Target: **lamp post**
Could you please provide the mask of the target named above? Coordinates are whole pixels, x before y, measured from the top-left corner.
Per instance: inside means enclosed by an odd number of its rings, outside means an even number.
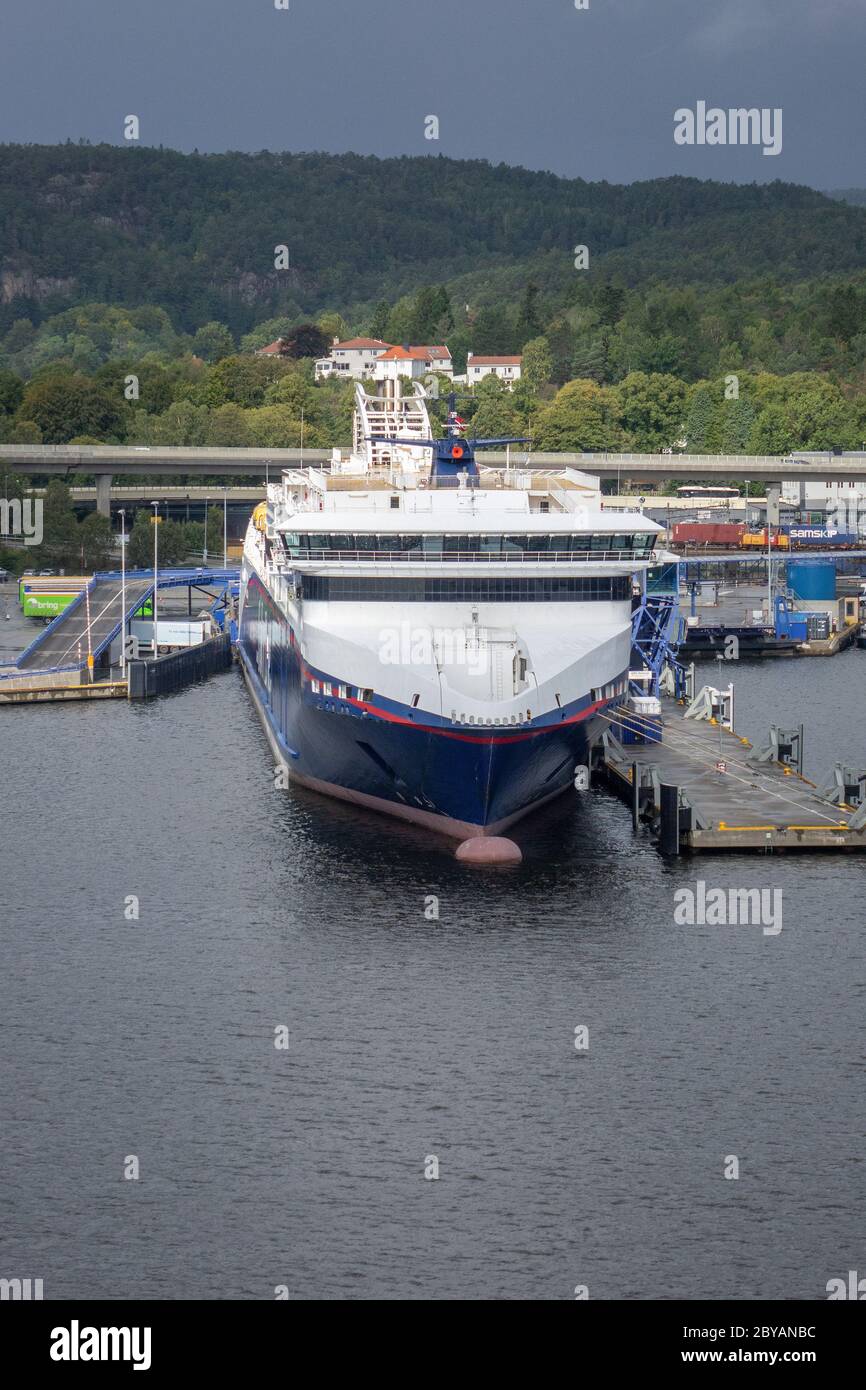
[[[125,676],[126,658],[125,652],[126,642],[126,565],[125,561],[126,549],[125,514],[125,509],[119,509],[119,515],[121,519],[121,553],[122,577],[121,602],[122,606],[121,619],[121,673]]]
[[[154,575],[153,606],[153,637],[152,646],[154,659],[158,654],[157,630],[158,612],[158,527],[160,519],[158,515],[159,501],[154,501],[150,504],[154,509],[154,515],[152,521],[154,529]]]
[[[227,498],[228,488],[226,484],[223,489],[224,493],[224,524],[223,529],[224,533],[223,538],[224,542],[223,553],[223,568],[227,569]]]
[[[209,502],[209,495],[206,494],[204,520],[204,534],[203,563],[205,568],[207,567],[208,557],[208,538],[207,533]]]

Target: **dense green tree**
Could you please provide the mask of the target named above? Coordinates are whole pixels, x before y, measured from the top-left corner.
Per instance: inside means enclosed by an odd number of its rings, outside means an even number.
[[[748,453],[750,439],[755,419],[755,409],[750,399],[741,395],[738,399],[726,400],[723,405],[722,416],[722,429],[721,452],[728,454]]]
[[[553,360],[548,340],[543,335],[525,343],[522,354],[522,371],[521,380],[525,380],[532,391],[536,392],[550,381],[553,373]]]
[[[415,345],[438,345],[453,323],[453,317],[449,296],[444,286],[423,286],[415,297],[411,316],[407,325],[410,342]]]
[[[618,322],[624,312],[626,293],[622,286],[613,284],[609,281],[605,281],[600,286],[595,298],[599,324],[612,327]]]
[[[494,438],[498,437],[515,436],[520,433],[521,423],[508,390],[503,385],[496,376],[491,374],[480,382],[476,391],[476,407],[473,413],[471,432],[473,436]]]
[[[302,426],[300,416],[294,414],[290,406],[276,404],[257,408],[247,412],[249,427],[253,443],[260,448],[278,448],[299,447],[301,443]],[[304,430],[305,443],[312,447],[318,447],[317,439],[306,426],[305,421]]]
[[[86,515],[79,525],[77,539],[82,561],[83,573],[90,573],[112,567],[111,555],[113,544],[113,537],[110,520],[96,512]]]
[[[296,368],[291,361],[277,357],[258,357],[235,355],[221,360],[212,370],[200,393],[201,403],[213,407],[229,403],[248,408],[263,404],[267,388],[281,377]]]
[[[512,320],[506,309],[499,304],[480,309],[471,328],[472,350],[477,354],[507,355],[516,351],[516,335]]]
[[[375,306],[370,324],[370,336],[384,341],[387,330],[390,311],[390,306],[386,300],[380,300]]]
[[[43,499],[43,543],[32,551],[34,567],[67,568],[72,564],[80,563],[79,544],[79,526],[72,505],[69,487],[59,479],[52,479],[47,485]]]
[[[544,335],[548,342],[553,364],[551,379],[556,385],[561,385],[573,378],[573,359],[577,344],[573,328],[565,317],[559,316],[548,325]]]
[[[205,361],[210,363],[214,363],[234,353],[235,347],[231,332],[224,324],[213,321],[203,325],[195,334],[193,340],[193,352]]]
[[[518,309],[516,325],[516,337],[518,344],[523,345],[541,336],[542,324],[539,308],[539,287],[535,282],[530,280],[526,286]]]
[[[686,389],[682,381],[670,375],[638,373],[630,373],[614,390],[619,404],[620,423],[630,438],[633,449],[640,452],[657,452],[673,447],[683,428]]]
[[[120,402],[127,402],[133,413],[140,408],[152,414],[160,413],[168,408],[173,398],[173,381],[171,373],[157,363],[145,360],[140,363],[112,361],[102,364],[94,374],[93,380]]]
[[[0,442],[12,444],[40,444],[44,442],[41,430],[35,422],[26,420],[15,420],[11,417],[0,416]]]
[[[697,454],[720,452],[721,436],[720,409],[714,397],[712,389],[708,383],[702,383],[694,389],[688,402],[685,430],[687,452]]]
[[[224,516],[222,507],[213,506],[207,509],[206,518],[206,527],[208,560],[216,563],[222,560],[224,548]]]
[[[29,318],[20,318],[13,323],[6,335],[3,344],[4,352],[9,355],[13,355],[24,352],[32,346],[36,338],[36,329]]]
[[[750,452],[757,454],[788,454],[795,446],[794,437],[787,414],[783,407],[777,404],[769,404],[756,417],[750,436]]]
[[[140,508],[135,515],[133,524],[129,531],[129,539],[127,543],[127,563],[130,568],[153,569],[154,553],[154,525],[153,514],[145,508]]]
[[[187,557],[187,539],[185,525],[173,520],[165,520],[160,523],[159,546],[159,560],[160,566],[169,566],[181,564]]]
[[[605,383],[611,378],[610,365],[609,340],[603,336],[597,336],[587,341],[578,343],[571,357],[570,368],[571,374],[574,378],[591,379],[599,383]]]
[[[348,326],[342,315],[332,310],[319,315],[317,322],[319,327],[329,340],[329,345],[334,338],[344,340],[350,337]]]
[[[186,399],[174,403],[161,415],[149,415],[144,411],[136,411],[130,431],[130,442],[139,445],[168,445],[188,447],[203,447],[207,441],[209,413],[205,406],[197,406]]]
[[[0,369],[0,415],[13,415],[17,410],[24,395],[24,383],[16,374],[8,370]]]
[[[214,447],[223,448],[248,447],[251,442],[251,435],[247,419],[247,412],[234,403],[228,403],[211,411],[206,430],[206,443]]]
[[[539,411],[534,437],[535,447],[547,451],[584,451],[588,452],[619,449],[622,445],[623,437],[618,418],[618,401],[612,389],[599,387],[594,381],[574,380],[563,386],[552,401]]]
[[[123,403],[85,377],[78,374],[63,374],[31,383],[25,392],[18,413],[19,419],[32,421],[40,428],[45,444],[63,444],[77,434],[90,434],[102,439],[109,437],[123,438],[127,419]]]
[[[386,341],[397,344],[411,343],[415,317],[415,298],[405,294],[393,305],[388,316],[385,332],[383,336]]]
[[[847,343],[866,328],[866,297],[851,284],[834,286],[827,294],[826,307],[826,325],[828,334]]]

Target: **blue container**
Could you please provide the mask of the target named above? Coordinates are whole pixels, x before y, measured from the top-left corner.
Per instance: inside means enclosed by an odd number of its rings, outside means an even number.
[[[797,599],[808,601],[833,601],[836,596],[836,566],[833,560],[793,560],[788,562],[787,569],[788,585]]]

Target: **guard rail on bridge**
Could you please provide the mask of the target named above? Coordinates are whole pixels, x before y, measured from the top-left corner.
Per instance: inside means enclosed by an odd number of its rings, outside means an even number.
[[[89,474],[108,481],[112,475],[189,476],[197,474],[234,476],[277,477],[283,469],[322,465],[332,462],[332,450],[322,449],[201,448],[108,445],[90,446],[0,445],[0,462],[20,474]],[[525,459],[494,452],[485,455],[484,465],[539,469],[572,467],[607,480],[624,475],[636,480],[671,479],[746,479],[757,482],[780,482],[788,479],[850,481],[866,479],[866,451],[840,454],[805,452],[786,456],[608,453],[561,452],[534,452]]]

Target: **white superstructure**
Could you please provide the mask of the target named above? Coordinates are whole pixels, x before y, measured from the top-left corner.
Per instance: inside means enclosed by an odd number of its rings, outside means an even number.
[[[470,731],[483,729],[503,759],[507,730],[538,741],[525,749],[528,758],[569,731],[572,742],[587,735],[586,719],[624,693],[630,662],[633,575],[648,566],[659,527],[639,513],[603,511],[597,479],[572,469],[554,476],[533,470],[528,460],[508,470],[474,469],[472,442],[452,433],[432,451],[454,474],[431,472],[431,429],[424,393],[417,385],[404,398],[398,382],[386,382],[383,396],[370,397],[358,386],[354,446],[348,457],[335,450],[330,469],[291,469],[274,485],[246,534],[241,604],[250,602],[250,585],[267,595],[287,627],[299,670],[301,727],[305,708],[330,713],[359,711],[376,723],[379,744],[355,739],[398,785],[424,778],[412,752],[389,751],[404,728],[422,729],[429,736],[424,758],[455,757],[457,746],[435,737],[453,729],[477,745],[485,742]],[[242,615],[242,650],[270,689],[273,633],[264,639]],[[286,742],[301,742],[287,711]],[[464,825],[463,819],[437,804],[438,814]],[[526,809],[545,788],[529,786]],[[394,763],[408,756],[412,778]],[[312,785],[328,780],[306,772]]]

